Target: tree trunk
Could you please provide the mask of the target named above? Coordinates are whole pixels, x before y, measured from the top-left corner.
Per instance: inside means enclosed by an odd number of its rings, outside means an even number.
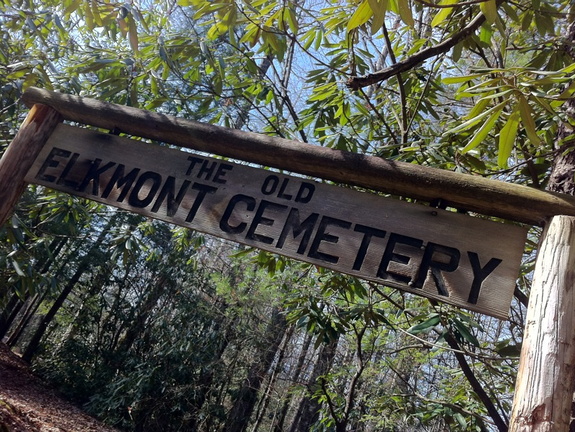
[[[22,357],[25,361],[30,362],[34,356],[48,327],[64,303],[68,296],[79,281],[82,276],[93,264],[96,255],[106,235],[110,228],[115,222],[117,217],[115,213],[109,220],[88,252],[81,260],[76,271],[64,288],[48,312],[43,318],[39,326],[32,337]]]
[[[323,345],[320,352],[308,386],[309,390],[300,403],[298,410],[290,428],[290,432],[308,432],[314,424],[318,421],[321,407],[320,402],[315,398],[311,396],[321,388],[320,380],[322,376],[329,372],[333,363],[337,349],[338,338],[327,345]]]
[[[306,332],[302,348],[300,352],[296,366],[294,370],[294,375],[290,378],[293,383],[297,384],[302,373],[305,360],[306,360],[310,344],[312,339],[311,334]],[[284,423],[293,397],[293,393],[290,388],[283,398],[283,403],[277,419],[274,423],[274,432],[284,432]]]
[[[575,195],[575,141],[571,137],[571,141],[565,142],[561,146],[557,148],[558,153],[553,162],[553,166],[548,185],[548,190],[562,193],[570,195]],[[568,123],[563,123],[559,129],[557,139],[558,142],[562,142],[566,138],[575,132],[575,128]],[[567,104],[567,114],[570,118],[575,119],[575,100],[571,99]],[[575,34],[574,36],[574,44],[575,42]]]
[[[38,350],[41,340],[50,324],[72,290],[78,282],[85,271],[90,267],[86,257],[81,263],[72,277],[68,282],[46,315],[42,319],[38,328],[37,328],[22,357],[23,360],[30,362]]]
[[[541,241],[528,307],[526,328],[522,349],[511,422],[509,432],[568,432],[569,428],[575,382],[575,218],[566,216],[554,216],[548,224]],[[548,187],[551,191],[575,196],[575,139],[566,137],[573,136],[574,128],[568,121],[560,126],[557,136],[557,155],[554,160]],[[564,49],[575,59],[575,22],[571,22],[566,36]],[[575,118],[575,98],[567,102],[566,113],[569,118]]]
[[[279,374],[284,364],[284,361],[287,350],[295,329],[295,326],[291,325],[287,330],[283,339],[283,342],[279,349],[278,357],[275,363],[272,371],[270,371],[268,382],[267,382],[265,391],[261,398],[256,411],[256,419],[252,428],[252,432],[257,432],[266,413],[270,402],[272,398],[271,393],[275,391],[275,385]]]
[[[13,322],[23,306],[24,302],[19,298],[17,294],[13,294],[8,302],[6,306],[0,314],[0,341],[5,337]]]
[[[22,305],[26,304],[26,307],[22,313],[18,322],[18,323],[12,331],[10,335],[7,339],[6,343],[9,347],[13,347],[17,344],[38,308],[47,294],[48,290],[47,288],[41,296],[38,292],[32,297],[27,299]]]
[[[575,280],[575,218],[567,216],[555,216],[546,228],[540,248],[533,281],[526,320],[526,326],[517,381],[512,419],[509,431],[516,432],[559,432],[568,430],[570,419],[575,371]]]
[[[43,294],[37,293],[31,298],[26,292],[26,299],[20,302],[8,319],[4,324],[0,324],[0,338],[6,335],[13,325],[17,317],[19,318],[18,323],[15,328],[10,333],[10,335],[6,343],[9,347],[14,347],[26,329],[31,319],[32,319],[38,308],[50,291],[50,284],[45,284]],[[69,239],[65,238],[54,238],[51,242],[49,248],[51,252],[45,259],[40,258],[34,266],[34,271],[40,274],[45,274],[56,260],[62,263],[67,262],[67,257],[59,257],[60,252]],[[56,277],[60,273],[64,266],[62,265],[52,272],[52,277]],[[25,310],[19,314],[19,310],[26,304]],[[18,295],[12,296],[18,298]]]
[[[263,349],[257,355],[255,361],[252,365],[235,401],[228,415],[224,429],[225,432],[244,432],[248,426],[250,418],[257,400],[257,395],[263,381],[272,363],[285,332],[287,326],[287,322],[284,316],[278,308],[273,311],[271,320],[266,330]]]
[[[164,274],[157,275],[154,285],[148,289],[146,293],[146,297],[136,306],[137,314],[130,326],[126,331],[124,335],[120,340],[117,347],[116,352],[121,354],[130,351],[135,341],[143,334],[146,329],[146,323],[150,314],[159,301],[161,297],[165,292],[167,283],[169,283],[168,279]],[[117,357],[122,359],[122,356]]]
[[[14,206],[26,188],[27,184],[24,180],[25,176],[55,128],[63,119],[59,112],[47,105],[35,104],[22,124],[19,131],[0,159],[0,201],[0,226],[4,223],[12,213]]]

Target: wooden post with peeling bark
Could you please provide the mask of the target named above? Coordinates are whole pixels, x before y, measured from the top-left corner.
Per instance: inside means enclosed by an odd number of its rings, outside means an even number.
[[[4,223],[12,213],[13,208],[23,192],[27,184],[24,180],[25,176],[41,150],[55,128],[62,120],[62,116],[54,109],[45,105],[35,104],[28,114],[19,131],[4,153],[0,161],[0,226]]]
[[[536,264],[526,320],[526,325],[509,432],[568,432],[574,390],[575,370],[575,218],[570,216],[555,216],[550,221],[544,231]]]

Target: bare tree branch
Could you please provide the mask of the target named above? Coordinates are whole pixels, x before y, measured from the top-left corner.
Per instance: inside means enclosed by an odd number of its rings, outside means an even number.
[[[453,4],[436,4],[432,2],[424,0],[416,0],[417,2],[429,7],[442,9],[440,8],[458,8],[467,6],[486,2],[488,0],[472,0],[461,2],[460,2]]]
[[[388,79],[401,73],[411,69],[430,58],[447,52],[457,44],[465,39],[475,32],[485,21],[485,16],[479,13],[469,24],[460,31],[439,44],[425,49],[410,57],[398,62],[387,68],[369,74],[361,77],[351,77],[346,84],[351,90],[356,90]]]
[[[445,339],[454,352],[456,358],[464,374],[474,391],[486,408],[488,412],[499,432],[508,432],[508,427],[507,422],[502,418],[489,396],[475,375],[468,363],[464,355],[460,352],[461,348],[455,338],[450,333],[446,333]]]

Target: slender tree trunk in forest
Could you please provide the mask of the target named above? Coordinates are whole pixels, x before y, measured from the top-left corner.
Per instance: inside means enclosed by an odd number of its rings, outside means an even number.
[[[311,396],[322,387],[320,381],[322,376],[328,373],[332,366],[337,349],[338,338],[330,343],[322,346],[308,386],[308,392],[301,401],[298,410],[290,428],[289,432],[308,432],[314,424],[318,421],[321,407],[320,401]]]
[[[29,297],[23,300],[15,293],[10,299],[9,303],[0,315],[0,341],[4,338],[10,329],[22,307],[31,299]],[[68,240],[67,238],[56,238],[50,244],[49,249],[51,252],[49,258],[44,261],[39,261],[34,267],[42,266],[38,271],[42,274],[46,273],[57,257]],[[7,345],[12,346],[14,342],[19,336],[20,331],[18,329],[11,332],[10,341]],[[23,318],[20,322],[19,327],[25,327],[26,317],[26,312]]]
[[[23,334],[25,329],[28,325],[33,316],[36,312],[39,306],[44,299],[47,294],[48,290],[46,289],[42,295],[37,293],[32,297],[27,299],[27,301],[21,304],[27,306],[22,313],[17,325],[15,327],[11,332],[6,342],[9,347],[14,347],[17,343],[20,338]]]
[[[542,238],[531,291],[512,416],[509,432],[566,432],[575,428],[570,422],[575,381],[575,255],[572,251],[575,247],[575,218],[558,215],[549,221]],[[553,163],[548,190],[575,196],[575,140],[573,136],[575,129],[568,120],[559,127],[556,142],[557,153]],[[575,61],[575,21],[570,24],[565,41],[564,49]],[[566,113],[569,119],[575,119],[575,98],[566,103]]]
[[[117,352],[121,353],[125,353],[129,351],[138,337],[142,335],[146,328],[145,324],[150,313],[157,304],[161,297],[165,292],[168,279],[165,275],[161,274],[157,276],[153,286],[149,290],[148,288],[146,296],[137,307],[137,315],[132,321],[131,325],[120,340],[117,347]]]
[[[189,421],[188,426],[190,430],[198,431],[202,430],[200,426],[202,420],[201,415],[202,410],[210,393],[214,379],[215,371],[217,368],[216,364],[220,361],[229,343],[229,339],[225,333],[218,338],[218,344],[217,348],[213,350],[211,356],[212,360],[208,367],[203,367],[199,377],[195,383],[196,388],[194,402],[195,410],[192,414],[192,419]],[[215,334],[219,334],[221,322],[218,322],[212,332]],[[207,430],[210,430],[209,425]]]
[[[27,299],[22,299],[16,294],[13,295],[5,311],[5,318],[0,317],[0,340],[9,334],[6,344],[11,347],[15,346],[24,331],[43,300],[49,293],[50,287],[46,286],[42,294],[37,293],[32,297],[27,296]],[[68,238],[57,238],[52,241],[49,247],[51,252],[49,258],[45,260],[39,260],[34,267],[41,267],[37,271],[41,274],[45,274],[56,260],[65,244],[68,242]],[[52,275],[58,274],[65,265],[61,265],[57,270],[52,272]],[[62,263],[68,261],[65,258],[60,260]],[[16,321],[18,322],[15,328],[13,328]],[[27,307],[22,311],[23,306]]]
[[[235,123],[233,126],[236,129],[242,129],[246,123],[248,119],[248,114],[253,105],[244,102],[243,106],[239,110]],[[267,73],[272,64],[273,58],[273,54],[268,54],[261,62],[258,68],[258,76],[260,80],[264,80]]]
[[[294,370],[294,374],[291,378],[292,382],[297,384],[301,376],[305,360],[306,360],[310,344],[312,339],[311,334],[306,332],[302,348],[298,357],[298,361]],[[293,391],[289,391],[283,398],[283,403],[280,411],[274,424],[274,432],[284,432],[284,424],[293,396]]]
[[[22,357],[25,361],[30,362],[34,356],[48,327],[82,276],[93,264],[96,259],[95,256],[102,245],[103,240],[118,216],[112,216],[108,221],[106,225],[99,234],[98,237],[86,255],[81,259],[77,269],[47,313],[43,318],[39,326],[36,330]]]
[[[13,294],[10,299],[6,306],[0,314],[0,341],[5,337],[17,316],[24,304],[24,302],[19,298],[17,294]]]
[[[287,322],[284,316],[277,307],[272,314],[271,320],[266,329],[263,346],[260,352],[255,356],[255,360],[250,369],[247,376],[229,413],[224,428],[224,432],[244,432],[248,425],[257,400],[258,392],[274,359],[287,327]]]
[[[70,280],[69,280],[60,294],[40,323],[39,327],[37,328],[22,357],[23,360],[30,362],[36,353],[40,344],[41,340],[50,324],[61,307],[64,303],[68,296],[79,281],[81,277],[88,269],[90,265],[86,259],[84,259]]]
[[[86,324],[90,309],[89,307],[90,299],[109,282],[110,277],[112,273],[113,264],[109,263],[102,264],[87,293],[80,300],[81,304],[67,330],[66,330],[61,338],[56,351],[58,351],[69,342],[75,338],[79,330]],[[99,344],[95,344],[94,345],[99,346]]]
[[[266,413],[268,407],[271,399],[272,399],[270,395],[273,391],[278,375],[278,370],[282,367],[288,346],[296,327],[292,324],[285,333],[279,352],[278,358],[274,366],[273,371],[271,371],[266,387],[265,391],[261,398],[256,411],[256,419],[251,432],[257,432],[263,418]]]
[[[15,346],[29,324],[39,307],[50,292],[50,287],[45,285],[43,293],[37,293],[32,297],[21,303],[20,307],[26,305],[26,308],[22,314],[15,329],[11,331],[10,337],[8,338],[7,345],[11,347]],[[66,237],[62,239],[58,239],[52,242],[51,246],[54,246],[50,258],[44,262],[38,272],[44,275],[56,260],[65,244],[69,241]],[[57,277],[62,271],[65,265],[62,264],[52,271],[52,277]],[[68,256],[74,256],[79,251],[76,247]],[[13,316],[9,323],[10,328],[17,316]],[[66,258],[59,260],[64,263],[68,261]]]
[[[212,403],[217,406],[223,406],[224,394],[227,388],[221,381],[215,381],[214,377],[221,378],[221,375],[227,375],[226,373],[214,375],[218,372],[217,364],[222,362],[222,358],[234,336],[235,328],[238,322],[237,316],[229,321],[224,320],[217,325],[213,330],[214,333],[221,334],[219,338],[219,346],[213,352],[212,358],[213,360],[209,368],[205,369],[201,374],[198,380],[199,393],[196,401],[197,411],[193,422],[190,422],[190,430],[201,432],[210,432],[217,429],[216,424],[220,423],[215,416],[202,416],[200,415],[211,407],[203,407],[207,401],[209,406]],[[225,304],[221,304],[222,317],[227,307]],[[224,329],[220,330],[221,326]]]

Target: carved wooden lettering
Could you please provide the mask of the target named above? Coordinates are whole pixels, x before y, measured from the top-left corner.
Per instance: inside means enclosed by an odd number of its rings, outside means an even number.
[[[258,168],[60,124],[27,174],[26,181],[80,196],[292,258],[498,317],[506,318],[515,286],[527,230],[518,226],[493,222],[345,188]]]

